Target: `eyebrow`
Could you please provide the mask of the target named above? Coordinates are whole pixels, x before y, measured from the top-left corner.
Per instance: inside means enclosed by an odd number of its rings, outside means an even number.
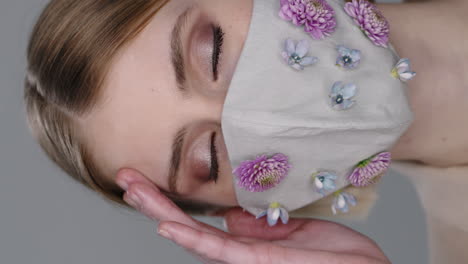
[[[181,33],[185,25],[190,14],[193,9],[193,6],[186,9],[178,18],[174,27],[172,31],[171,38],[171,60],[175,73],[176,78],[177,86],[181,91],[186,91],[184,86],[186,79],[185,68],[185,64],[183,56],[183,47],[181,37]]]
[[[177,188],[178,172],[179,170],[182,157],[182,150],[184,143],[185,136],[187,133],[187,129],[188,128],[184,127],[182,129],[178,131],[174,139],[172,146],[172,154],[170,160],[170,166],[168,180],[169,189],[173,194],[178,195]]]

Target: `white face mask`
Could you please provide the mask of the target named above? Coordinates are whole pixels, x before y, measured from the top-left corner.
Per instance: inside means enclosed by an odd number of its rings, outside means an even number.
[[[280,0],[254,0],[253,15],[247,39],[225,101],[222,119],[222,128],[232,168],[237,199],[241,207],[253,214],[262,216],[264,211],[270,207],[268,218],[273,223],[287,212],[302,208],[328,195],[336,194],[335,203],[330,205],[335,210],[347,211],[348,206],[354,204],[353,197],[338,191],[352,184],[364,186],[371,181],[369,174],[378,174],[384,171],[390,160],[387,152],[412,122],[412,115],[406,96],[406,86],[400,79],[392,77],[392,72],[399,59],[394,49],[377,46],[362,32],[355,22],[343,9],[345,3],[338,0],[328,0],[328,4],[335,10],[336,28],[330,36],[322,40],[315,40],[303,28],[279,17]],[[395,77],[404,78],[404,65],[394,71]],[[338,49],[339,44],[351,50]],[[301,65],[312,64],[300,71]],[[372,161],[359,163],[374,156]],[[304,57],[304,47],[309,50]],[[360,55],[351,49],[360,50]],[[287,39],[291,40],[287,49]]]

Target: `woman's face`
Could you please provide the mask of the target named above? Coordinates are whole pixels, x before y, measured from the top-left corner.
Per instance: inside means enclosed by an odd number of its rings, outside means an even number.
[[[116,55],[106,79],[101,100],[91,114],[78,121],[85,141],[93,156],[109,181],[113,181],[119,168],[131,168],[137,170],[155,183],[162,189],[184,199],[229,206],[237,205],[233,186],[230,166],[221,129],[221,115],[226,94],[246,37],[251,17],[252,0],[172,0],[158,12],[142,32]]]

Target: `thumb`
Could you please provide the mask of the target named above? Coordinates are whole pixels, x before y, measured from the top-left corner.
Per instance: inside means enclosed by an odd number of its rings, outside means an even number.
[[[287,238],[292,233],[306,224],[306,220],[298,219],[291,219],[286,225],[279,222],[277,226],[270,227],[265,219],[259,219],[240,208],[236,208],[228,210],[224,215],[228,231],[232,234],[238,236],[267,240],[278,240]]]

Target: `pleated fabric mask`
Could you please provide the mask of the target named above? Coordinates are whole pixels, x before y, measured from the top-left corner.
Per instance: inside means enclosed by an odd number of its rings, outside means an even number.
[[[352,195],[341,191],[348,186],[365,187],[385,172],[391,161],[390,149],[407,129],[413,120],[407,97],[405,82],[413,77],[408,60],[401,59],[382,33],[388,29],[385,18],[372,4],[362,0],[348,3],[338,0],[254,0],[253,12],[249,32],[226,98],[222,115],[222,129],[233,173],[236,196],[241,207],[260,218],[265,216],[271,226],[280,221],[288,222],[288,212],[301,208],[330,195],[336,196],[329,209],[335,213],[346,212],[358,202]]]

